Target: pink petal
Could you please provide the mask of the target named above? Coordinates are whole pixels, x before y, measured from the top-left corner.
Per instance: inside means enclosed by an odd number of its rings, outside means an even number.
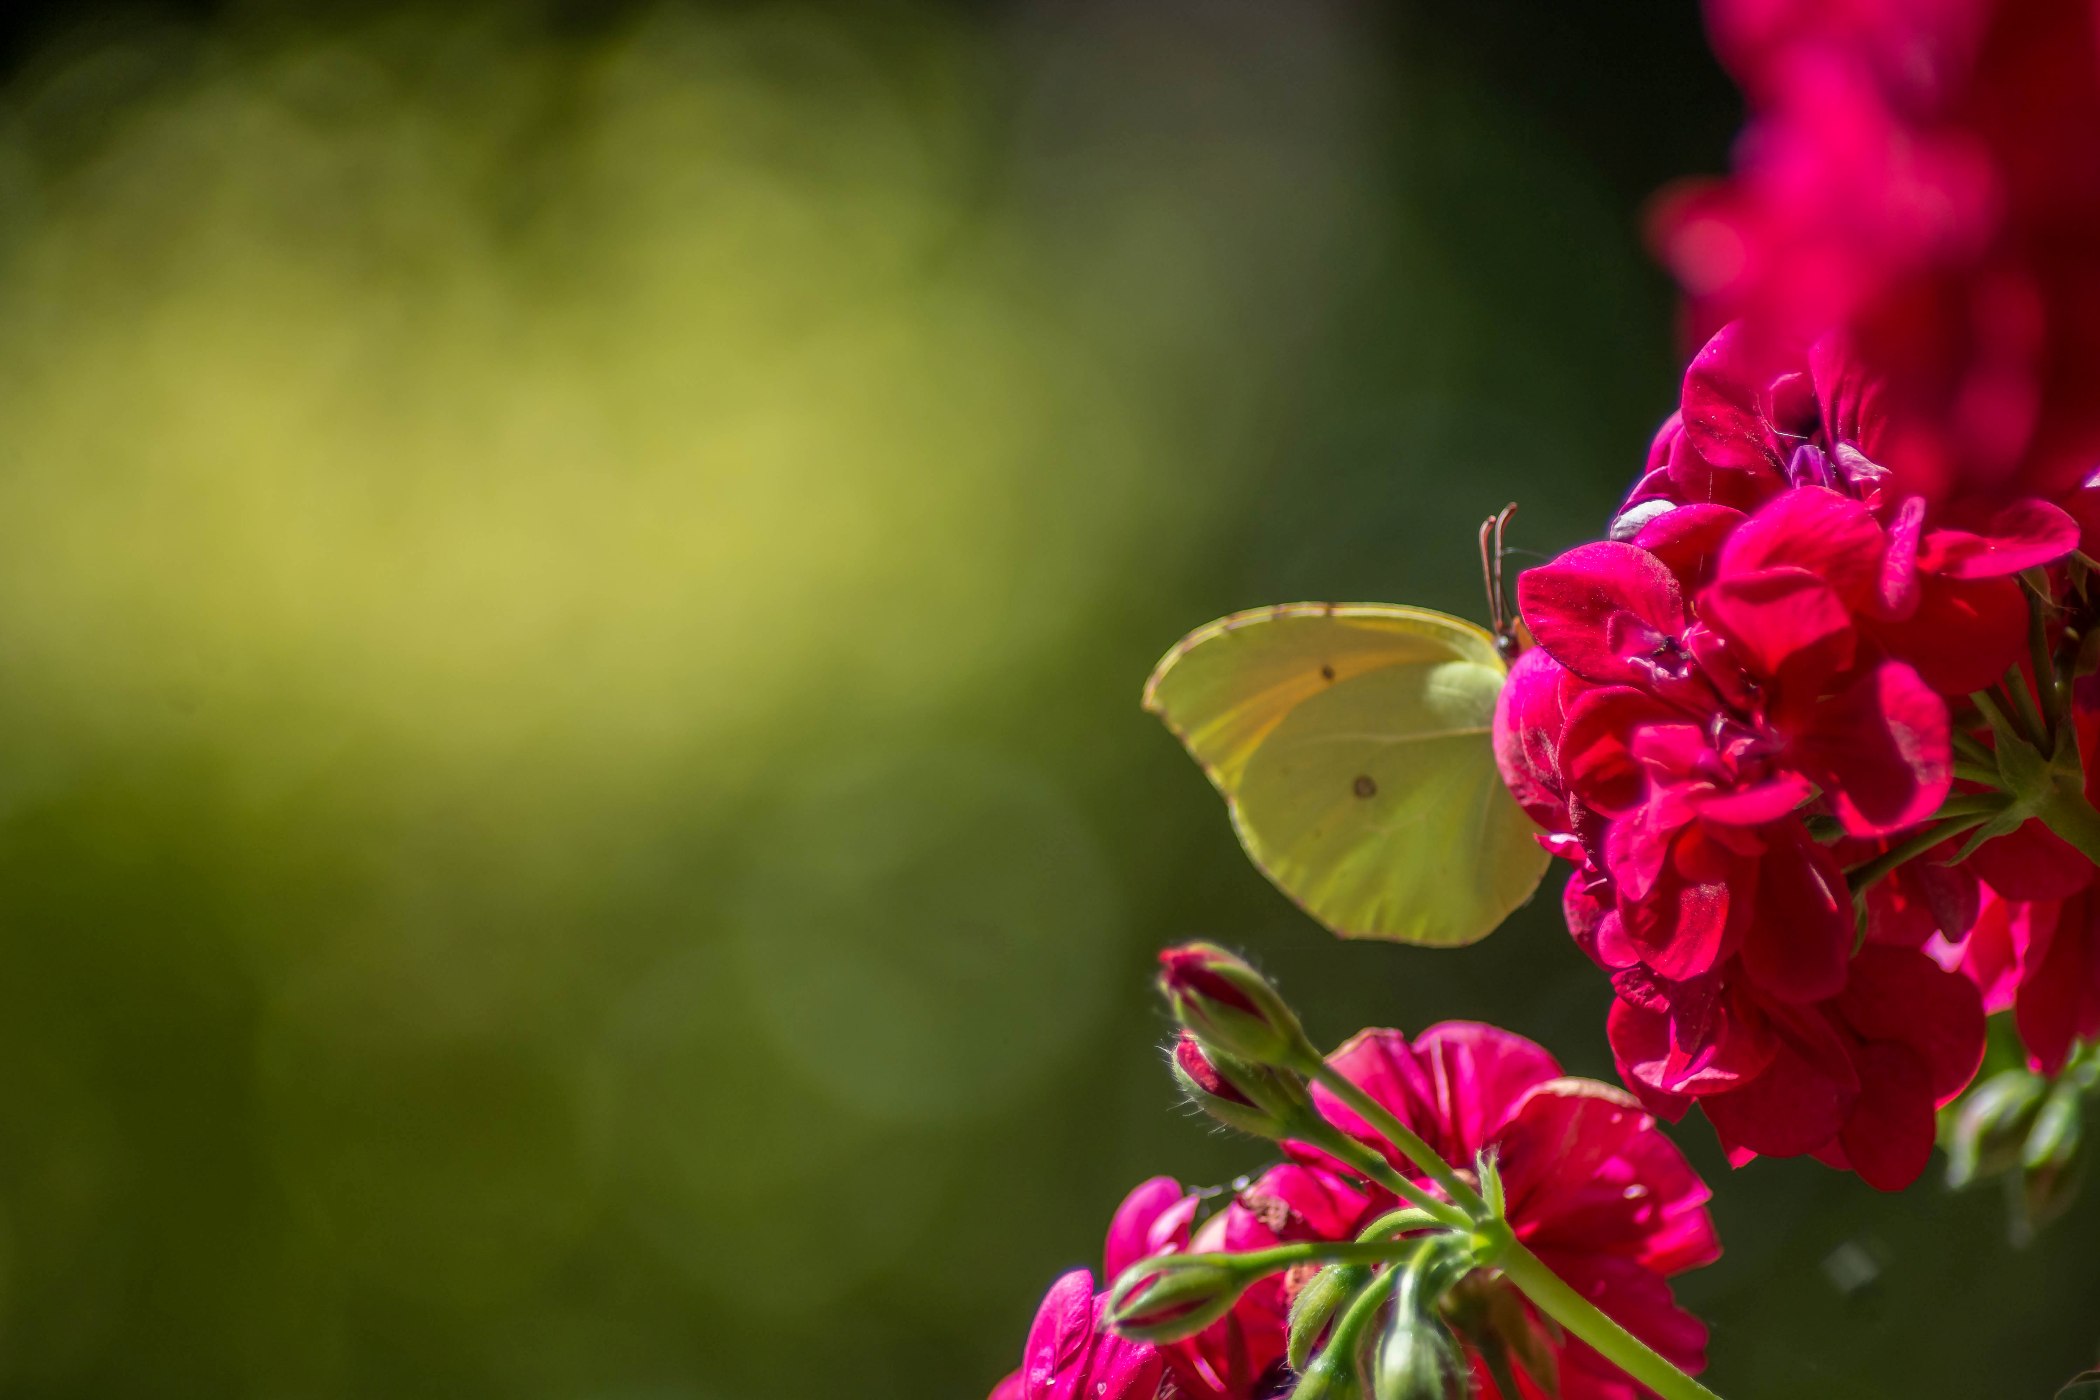
[[[1947,705],[1908,664],[1890,660],[1857,674],[1844,689],[1805,705],[1789,703],[1776,716],[1788,738],[1788,758],[1828,789],[1835,812],[1849,833],[1864,836],[1886,835],[1914,825],[1936,812],[1952,785],[1952,754]]]
[[[1732,826],[1754,827],[1767,825],[1787,817],[1816,794],[1815,784],[1800,774],[1778,771],[1764,781],[1700,799],[1695,803],[1695,810],[1703,821]]]
[[[1704,1370],[1707,1329],[1698,1319],[1677,1305],[1668,1284],[1658,1275],[1630,1260],[1549,1249],[1539,1251],[1541,1260],[1609,1316],[1682,1369],[1694,1372]],[[1614,1371],[1584,1345],[1571,1339],[1567,1344],[1570,1364],[1587,1368],[1593,1358],[1601,1376],[1610,1376]],[[1562,1400],[1573,1400],[1581,1393],[1576,1387],[1576,1377],[1566,1376]],[[1645,1394],[1637,1389],[1626,1393],[1631,1397]]]
[[[1659,1117],[1681,1116],[1683,1098],[1719,1093],[1745,1084],[1764,1071],[1777,1051],[1777,1042],[1763,1019],[1745,1011],[1718,973],[1687,983],[1668,983],[1641,969],[1630,969],[1612,978],[1616,998],[1607,1018],[1607,1032],[1623,1082]]]
[[[1001,1380],[990,1393],[988,1400],[1026,1400],[1026,1391],[1023,1373],[1016,1370]]]
[[[1027,1339],[1021,1372],[1024,1400],[1071,1400],[1095,1337],[1096,1310],[1093,1278],[1089,1270],[1079,1269],[1068,1272],[1055,1281],[1042,1300]]]
[[[1581,870],[1569,878],[1563,890],[1564,919],[1575,942],[1595,962],[1607,969],[1625,968],[1638,962],[1638,953],[1627,939],[1614,902],[1603,893],[1590,889]]]
[[[1446,1127],[1446,1140],[1456,1155],[1468,1161],[1476,1150],[1488,1144],[1531,1086],[1560,1076],[1560,1066],[1546,1050],[1526,1038],[1488,1024],[1450,1020],[1430,1027],[1414,1041],[1418,1058],[1429,1070],[1436,1115]]]
[[[1102,1334],[1097,1339],[1096,1348],[1085,1376],[1072,1392],[1072,1400],[1157,1400],[1164,1373],[1164,1361],[1159,1351],[1151,1345],[1126,1340],[1111,1334]]]
[[[1675,578],[1660,560],[1630,544],[1607,541],[1576,547],[1552,563],[1525,571],[1517,580],[1521,615],[1541,646],[1576,675],[1601,684],[1641,684],[1651,680],[1659,664],[1668,664],[1683,624],[1683,606]]]
[[[1585,687],[1543,649],[1531,648],[1514,662],[1498,700],[1493,733],[1494,751],[1504,783],[1533,820],[1550,831],[1566,831],[1569,823],[1559,751],[1567,707]]]
[[[1185,1193],[1180,1183],[1171,1177],[1158,1176],[1141,1183],[1128,1194],[1111,1219],[1104,1250],[1104,1278],[1112,1283],[1130,1266],[1138,1261],[1187,1244],[1189,1228],[1199,1203],[1196,1197]]]
[[[1373,1199],[1348,1177],[1316,1166],[1287,1162],[1262,1173],[1224,1214],[1230,1219],[1221,1247],[1235,1251],[1262,1247],[1281,1241],[1351,1238],[1366,1221]]]
[[[2026,498],[1981,508],[1959,504],[1942,513],[1940,526],[1926,532],[1919,567],[1955,578],[1998,578],[2055,562],[2078,547],[2081,532],[2076,519],[2061,509],[2040,499]]]

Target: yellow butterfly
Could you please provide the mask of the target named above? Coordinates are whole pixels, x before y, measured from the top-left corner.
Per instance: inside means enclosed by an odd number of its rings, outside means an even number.
[[[1436,611],[1399,605],[1300,603],[1235,613],[1190,633],[1162,659],[1145,687],[1143,706],[1161,716],[1225,797],[1240,841],[1258,869],[1336,934],[1451,947],[1479,940],[1530,898],[1549,863],[1534,826],[1501,783],[1492,749],[1492,717],[1508,669],[1497,633]],[[1500,616],[1499,547],[1490,570],[1492,607]]]

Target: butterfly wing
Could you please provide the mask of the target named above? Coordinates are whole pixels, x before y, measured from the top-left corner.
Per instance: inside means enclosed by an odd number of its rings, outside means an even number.
[[[1506,668],[1486,630],[1430,610],[1375,604],[1294,604],[1235,614],[1191,633],[1162,660],[1145,689],[1145,707],[1161,716],[1227,799],[1241,842],[1258,869],[1336,934],[1438,945],[1477,941],[1532,895],[1548,862],[1529,820],[1503,787],[1494,762],[1490,727]]]

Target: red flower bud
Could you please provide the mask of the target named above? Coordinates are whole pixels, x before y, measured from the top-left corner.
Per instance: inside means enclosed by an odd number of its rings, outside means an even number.
[[[1221,1123],[1259,1137],[1280,1140],[1297,1131],[1293,1119],[1311,1111],[1311,1099],[1302,1081],[1289,1073],[1240,1063],[1227,1057],[1222,1065],[1189,1033],[1184,1031],[1172,1051],[1172,1068],[1178,1084],[1190,1102]]]
[[[1177,1020],[1207,1048],[1258,1065],[1297,1066],[1316,1058],[1295,1015],[1263,976],[1247,963],[1213,944],[1194,943],[1162,951],[1159,984]]]

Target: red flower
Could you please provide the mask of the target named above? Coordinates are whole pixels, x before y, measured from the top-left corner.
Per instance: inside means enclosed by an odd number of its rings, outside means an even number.
[[[1364,1030],[1328,1060],[1453,1164],[1470,1164],[1484,1148],[1497,1154],[1511,1223],[1517,1237],[1572,1286],[1684,1370],[1703,1369],[1706,1329],[1674,1302],[1667,1278],[1717,1259],[1720,1247],[1705,1205],[1711,1193],[1640,1105],[1613,1087],[1562,1076],[1552,1056],[1531,1041],[1488,1025],[1452,1021],[1432,1027],[1412,1042],[1395,1030]],[[1294,1144],[1293,1161],[1262,1175],[1240,1201],[1281,1238],[1348,1238],[1399,1202],[1309,1144]],[[1534,1337],[1557,1352],[1563,1400],[1632,1400],[1646,1393],[1580,1342],[1542,1329],[1526,1304],[1522,1314]],[[1384,1152],[1397,1168],[1419,1179],[1411,1164],[1355,1113],[1316,1085],[1315,1101],[1334,1125]],[[1475,1392],[1485,1400],[1502,1396],[1484,1367],[1476,1369]],[[1460,1291],[1502,1288],[1498,1280],[1475,1277]]]
[[[1734,1158],[1812,1154],[1888,1190],[1915,1179],[1932,1150],[1934,1109],[1965,1087],[1983,1053],[1982,1011],[1974,988],[1914,950],[1930,936],[1959,936],[1976,910],[1975,877],[1902,868],[1878,892],[1875,942],[1855,957],[1852,900],[1834,850],[1811,839],[1803,813],[1825,812],[1866,851],[1930,818],[1952,786],[1948,707],[1914,667],[1881,647],[1890,560],[1946,562],[1981,537],[1944,528],[1927,551],[1897,547],[1874,513],[1884,500],[1864,467],[1851,487],[1793,483],[1764,428],[1794,391],[1783,386],[1753,395],[1729,447],[1743,463],[1733,498],[1752,508],[1670,501],[1635,521],[1628,540],[1586,545],[1519,579],[1519,603],[1540,647],[1514,666],[1496,718],[1496,751],[1507,783],[1557,851],[1579,866],[1566,895],[1569,928],[1584,951],[1612,974],[1616,999],[1607,1025],[1624,1080],[1652,1111],[1675,1118],[1697,1101]],[[2024,640],[2024,608],[2015,594],[2014,645]]]
[[[1487,1025],[1454,1022],[1432,1027],[1411,1043],[1395,1030],[1365,1030],[1328,1059],[1453,1163],[1470,1164],[1483,1149],[1497,1155],[1515,1235],[1565,1280],[1679,1366],[1695,1372],[1704,1365],[1705,1328],[1676,1305],[1666,1279],[1719,1257],[1706,1186],[1637,1102],[1610,1086],[1561,1077],[1556,1061],[1531,1041]],[[1288,1393],[1293,1380],[1285,1360],[1288,1307],[1306,1272],[1266,1278],[1245,1292],[1229,1314],[1194,1336],[1156,1348],[1125,1343],[1112,1352],[1098,1335],[1099,1307],[1090,1276],[1080,1270],[1061,1279],[1039,1315],[1024,1369],[993,1392],[993,1400],[1085,1400],[1088,1386],[1108,1381],[1107,1395],[1136,1400],[1269,1400]],[[1109,1228],[1103,1262],[1109,1277],[1162,1252],[1255,1250],[1286,1242],[1352,1239],[1399,1200],[1309,1144],[1292,1143],[1288,1157],[1199,1223],[1202,1199],[1166,1176],[1144,1181],[1122,1202]],[[1645,1393],[1585,1345],[1551,1330],[1496,1277],[1475,1275],[1448,1301],[1462,1328],[1523,1327],[1529,1355],[1554,1354],[1563,1400],[1637,1400]],[[1357,1115],[1316,1087],[1319,1110],[1336,1126],[1384,1152],[1397,1168],[1420,1180],[1415,1168]],[[1476,1367],[1475,1392],[1484,1400],[1519,1400],[1501,1396],[1485,1367]]]
[[[995,1386],[989,1400],[1157,1400],[1164,1366],[1154,1348],[1115,1337],[1100,1326],[1104,1295],[1095,1293],[1093,1276],[1082,1268],[1062,1275],[1043,1298],[1027,1340],[1022,1367]]]
[[[2100,453],[2100,143],[2100,41],[2090,0],[1708,0],[1714,44],[1749,96],[1752,113],[1729,180],[1684,187],[1661,202],[1654,225],[1660,252],[1684,287],[1700,334],[1743,317],[1762,341],[1803,343],[1834,331],[1881,375],[1893,432],[1878,463],[1944,485],[1927,496],[2006,487],[2054,498],[2081,482]]]
[[[1957,970],[1977,985],[1987,1012],[2010,1010],[2033,1070],[2048,1075],[2061,1070],[2077,1043],[2100,1037],[2100,871],[2037,822],[1979,848],[1969,863],[1980,886],[1979,909],[1971,924],[1937,933],[1926,946],[1944,967]],[[2073,718],[2085,767],[2087,800],[2100,796],[2100,687],[2090,678],[2076,687]]]
[[[1824,489],[1785,491],[1752,516],[1705,506],[1691,528],[1663,537],[1679,511],[1645,528],[1660,553],[1616,541],[1583,546],[1519,579],[1520,607],[1547,660],[1519,659],[1497,712],[1497,751],[1509,787],[1550,832],[1549,847],[1584,864],[1584,885],[1609,903],[1611,918],[1596,922],[1589,951],[1608,967],[1642,966],[1670,982],[1700,977],[1737,953],[1769,994],[1791,1001],[1817,1001],[1842,987],[1853,924],[1841,873],[1827,851],[1810,840],[1798,812],[1820,794],[1849,832],[1870,837],[1908,828],[1937,809],[1951,782],[1947,710],[1907,664],[1878,655],[1854,625],[1852,605],[1872,582],[1856,559],[1876,529],[1863,506]]]
[[[2059,559],[2078,546],[2081,529],[2071,514],[2040,498],[2000,489],[1974,490],[1905,462],[1901,427],[1884,384],[1831,336],[1799,351],[1760,345],[1742,322],[1723,327],[1694,358],[1685,378],[1682,407],[1660,433],[1647,470],[1619,517],[1614,537],[1675,540],[1695,525],[1713,531],[1716,503],[1750,511],[1800,486],[1821,487],[1863,504],[1866,513],[1843,522],[1848,604],[1880,647],[1913,665],[1936,691],[1960,695],[1996,682],[2022,652],[2026,608],[2012,574]],[[1698,507],[1683,523],[1672,507]]]
[[[1853,1170],[1876,1189],[1898,1190],[1912,1183],[1928,1163],[1935,1136],[1934,1112],[1964,1090],[1980,1065],[1984,1048],[1984,1011],[1975,987],[1912,949],[1870,943],[1851,962],[1843,991],[1813,1005],[1788,1004],[1763,994],[1735,963],[1686,983],[1669,983],[1636,970],[1618,975],[1608,1031],[1622,1077],[1652,1111],[1674,1119],[1696,1100],[1737,1165],[1759,1156],[1813,1155],[1836,1168]]]

